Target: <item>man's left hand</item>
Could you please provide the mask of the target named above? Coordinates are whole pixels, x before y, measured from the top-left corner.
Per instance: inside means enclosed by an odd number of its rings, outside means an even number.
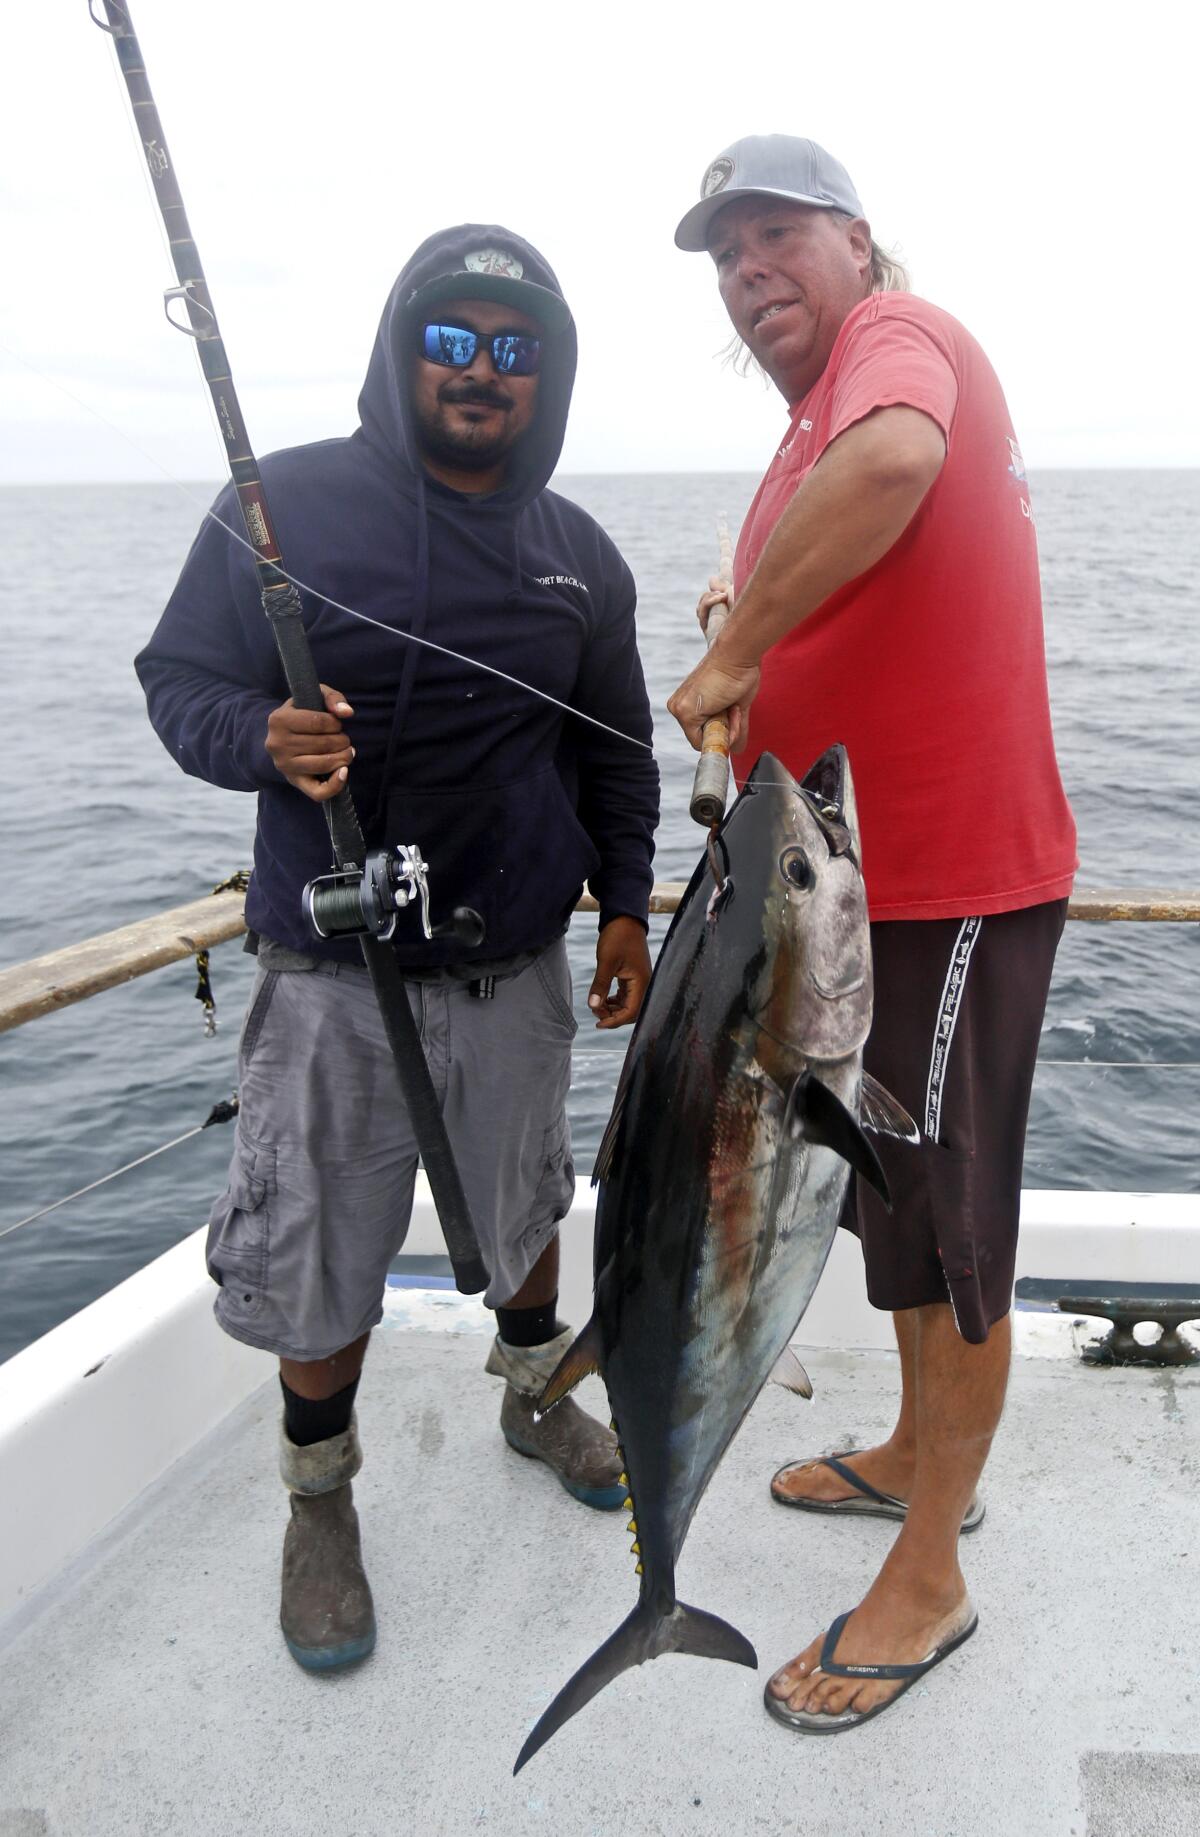
[[[650,978],[651,965],[647,936],[642,924],[630,917],[611,919],[599,933],[596,952],[597,968],[588,998],[588,1005],[595,1016],[598,1029],[609,1029],[629,1024],[637,1018]],[[615,997],[611,992],[614,981],[617,989]]]

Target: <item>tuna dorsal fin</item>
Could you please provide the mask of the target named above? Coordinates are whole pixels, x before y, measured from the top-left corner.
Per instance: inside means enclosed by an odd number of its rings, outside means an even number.
[[[869,1074],[863,1073],[860,1099],[860,1122],[863,1127],[880,1134],[891,1135],[915,1144],[920,1142],[920,1133],[910,1114],[889,1091]]]
[[[830,1148],[848,1162],[850,1166],[873,1186],[890,1210],[890,1195],[886,1179],[874,1150],[857,1122],[835,1094],[812,1073],[804,1072],[795,1082],[789,1094],[785,1128],[809,1142]]]
[[[807,1373],[789,1345],[780,1355],[769,1375],[769,1380],[806,1399],[813,1398],[813,1387]]]
[[[564,1397],[587,1376],[600,1371],[601,1338],[597,1318],[593,1315],[567,1351],[544,1388],[536,1406],[536,1415],[543,1415]]]

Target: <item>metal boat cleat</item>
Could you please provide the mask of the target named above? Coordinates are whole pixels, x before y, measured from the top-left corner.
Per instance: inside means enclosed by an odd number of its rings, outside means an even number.
[[[1174,1283],[1149,1284],[1049,1279],[1025,1279],[1017,1284],[1018,1297],[1029,1302],[1052,1302],[1062,1314],[1103,1318],[1112,1323],[1109,1332],[1082,1347],[1081,1362],[1098,1366],[1178,1367],[1200,1364],[1200,1353],[1182,1337],[1179,1330],[1186,1322],[1200,1322],[1200,1287],[1194,1284]],[[1135,1327],[1150,1322],[1163,1329],[1158,1340],[1144,1343],[1135,1336]]]

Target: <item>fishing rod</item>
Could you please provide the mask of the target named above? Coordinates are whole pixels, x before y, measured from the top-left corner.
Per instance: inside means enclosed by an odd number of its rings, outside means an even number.
[[[319,935],[358,935],[460,1292],[477,1293],[487,1288],[489,1277],[412,1014],[400,965],[388,942],[398,910],[417,901],[425,937],[454,936],[470,946],[482,941],[482,921],[468,908],[458,908],[446,924],[431,926],[426,865],[415,847],[368,853],[351,792],[345,787],[324,804],[336,871],[306,890],[306,909]],[[102,0],[104,19],[89,0],[90,18],[113,39],[179,283],[163,294],[168,321],[195,341],[257,570],[263,607],[270,624],[291,698],[296,708],[323,713],[324,697],[305,628],[300,594],[284,569],[259,470],[243,420],[206,278],[190,228],[128,7],[123,0]]]

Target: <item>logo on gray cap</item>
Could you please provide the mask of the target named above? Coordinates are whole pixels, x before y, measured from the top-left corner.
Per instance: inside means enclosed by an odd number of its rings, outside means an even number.
[[[705,173],[701,187],[701,198],[705,200],[720,190],[727,184],[733,173],[733,163],[729,158],[719,157],[712,162]]]
[[[514,280],[520,280],[524,273],[523,264],[515,254],[493,248],[488,248],[467,254],[464,263],[465,271],[481,274],[498,275]]]

